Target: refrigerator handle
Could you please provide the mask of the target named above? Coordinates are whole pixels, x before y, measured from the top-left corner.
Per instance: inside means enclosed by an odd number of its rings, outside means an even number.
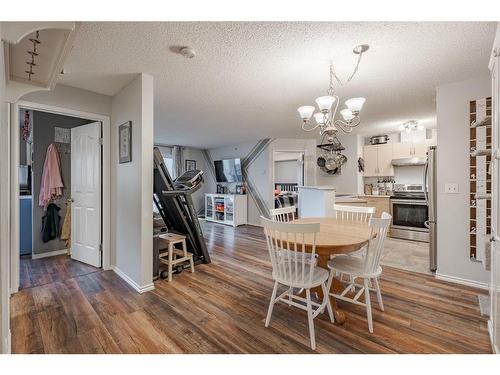
[[[428,156],[425,164],[423,178],[423,184],[424,198],[427,204],[429,203],[428,200],[427,186],[429,162],[429,156]]]

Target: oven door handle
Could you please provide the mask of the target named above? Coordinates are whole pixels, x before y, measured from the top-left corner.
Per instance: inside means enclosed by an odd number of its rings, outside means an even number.
[[[424,222],[424,226],[428,229],[430,229],[430,222],[431,221],[427,220]]]

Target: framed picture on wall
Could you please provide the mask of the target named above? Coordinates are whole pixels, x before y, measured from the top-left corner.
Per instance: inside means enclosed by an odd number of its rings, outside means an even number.
[[[131,125],[133,124],[129,121],[119,126],[119,163],[127,163],[132,161],[132,132]]]
[[[187,159],[186,161],[185,159],[185,171],[196,170],[196,162],[195,160],[191,160]]]

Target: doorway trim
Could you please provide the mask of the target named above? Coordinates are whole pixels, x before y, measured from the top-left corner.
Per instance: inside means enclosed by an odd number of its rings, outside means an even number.
[[[303,171],[302,169],[303,177],[303,186],[307,186],[308,181],[306,171],[306,149],[283,149],[279,148],[271,151],[271,168],[272,172],[271,177],[271,194],[272,198],[271,200],[272,204],[271,208],[274,208],[274,195],[275,173],[275,153],[298,153],[302,154],[303,160]]]
[[[11,185],[10,188],[10,221],[11,225],[10,238],[11,257],[10,268],[10,294],[18,292],[20,279],[20,249],[19,238],[20,234],[19,215],[19,177],[18,173],[20,132],[13,130],[17,129],[19,122],[19,111],[21,108],[50,113],[73,117],[77,117],[102,123],[102,177],[102,266],[103,270],[111,270],[111,252],[110,243],[111,233],[110,182],[110,149],[111,145],[110,134],[110,117],[103,115],[49,105],[26,101],[18,101],[12,105],[11,111],[10,164]]]

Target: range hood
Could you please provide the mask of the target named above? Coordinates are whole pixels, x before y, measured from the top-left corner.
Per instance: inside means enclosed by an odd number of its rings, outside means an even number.
[[[406,158],[392,159],[391,164],[394,166],[421,166],[425,165],[426,161],[426,157],[414,157],[412,158]]]

